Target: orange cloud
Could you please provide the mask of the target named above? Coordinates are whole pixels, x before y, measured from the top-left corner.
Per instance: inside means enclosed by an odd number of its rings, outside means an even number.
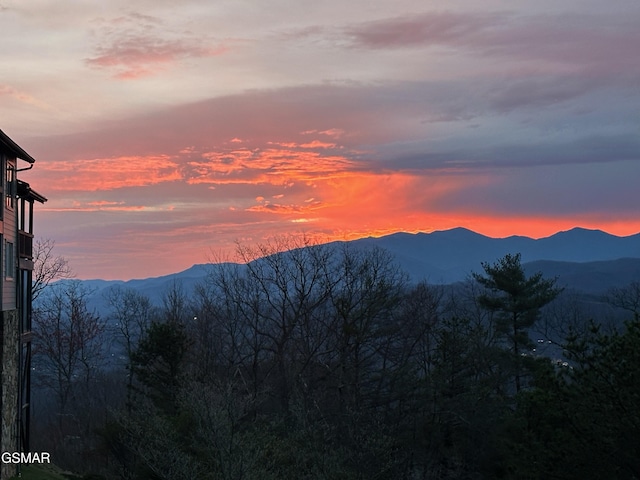
[[[286,148],[267,148],[265,149],[239,149],[226,152],[207,152],[202,155],[207,161],[189,161],[191,172],[188,182],[192,184],[206,183],[215,184],[261,184],[288,185],[298,182],[311,183],[340,176],[349,171],[353,171],[360,167],[358,163],[343,156],[335,155],[324,155],[318,152],[303,151]]]
[[[331,176],[322,175],[293,192],[287,193],[287,203],[266,200],[263,196],[256,198],[256,203],[243,211],[257,214],[259,218],[272,218],[271,234],[288,233],[304,224],[313,224],[313,235],[319,240],[349,239],[372,235],[378,236],[399,231],[423,231],[431,229],[444,217],[435,213],[432,205],[443,195],[464,189],[471,183],[487,181],[477,177],[472,178],[448,172],[442,172],[426,177],[411,173],[387,173],[383,174],[343,170]]]
[[[315,149],[319,148],[323,149],[332,148],[336,148],[336,144],[335,143],[331,143],[323,142],[316,140],[313,141],[309,143],[301,144],[300,146],[304,148],[308,148]]]
[[[281,147],[292,149],[298,148],[309,149],[327,149],[342,148],[335,143],[323,142],[319,140],[315,140],[305,143],[300,144],[293,142],[267,142],[268,145],[275,145]],[[302,132],[305,133],[312,133],[310,132]]]
[[[126,187],[145,186],[178,180],[182,178],[178,165],[173,158],[167,155],[158,155],[156,156],[125,156],[121,157],[60,161],[53,163],[43,163],[38,165],[38,175],[47,179],[47,191],[88,191],[109,190]]]
[[[322,208],[322,202],[312,199],[304,200],[302,204],[295,204],[295,203],[284,205],[286,204],[273,203],[269,201],[261,200],[257,199],[260,203],[245,209],[248,212],[273,213],[289,215],[294,214],[298,215]]]
[[[327,136],[338,139],[344,135],[345,131],[341,129],[335,128],[331,128],[333,129],[322,130],[324,131],[312,130],[308,130],[301,132],[302,135],[317,134],[327,135]]]

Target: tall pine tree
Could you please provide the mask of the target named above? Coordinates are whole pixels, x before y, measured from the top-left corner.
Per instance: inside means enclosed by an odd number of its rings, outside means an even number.
[[[521,390],[522,362],[522,354],[533,346],[528,334],[528,329],[533,326],[539,316],[541,308],[555,299],[562,289],[555,287],[556,279],[544,279],[539,272],[527,278],[521,263],[521,254],[508,254],[493,264],[482,263],[485,274],[472,273],[473,277],[486,291],[478,296],[479,305],[496,314],[495,332],[504,338],[513,356],[516,393]]]

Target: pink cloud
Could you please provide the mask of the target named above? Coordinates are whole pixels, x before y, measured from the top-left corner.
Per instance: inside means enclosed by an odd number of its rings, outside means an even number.
[[[207,57],[221,55],[227,50],[225,46],[206,47],[187,40],[166,40],[161,38],[147,37],[137,37],[118,39],[108,45],[97,48],[97,56],[87,59],[86,63],[91,66],[103,68],[116,68],[118,72],[115,77],[122,79],[132,79],[154,74],[164,65],[170,64],[182,59],[192,57]]]
[[[223,44],[180,32],[173,32],[157,18],[133,12],[127,16],[116,18],[108,22],[104,22],[97,35],[101,38],[95,49],[95,56],[85,59],[85,63],[91,67],[115,70],[114,76],[119,79],[134,79],[155,74],[170,65],[184,59],[210,57],[223,54],[227,49]]]
[[[49,213],[52,212],[110,212],[141,212],[150,210],[147,207],[138,205],[114,205],[110,204],[104,205],[100,204],[96,205],[91,202],[85,204],[78,202],[74,202],[73,204],[50,207],[42,207],[41,211]]]
[[[321,134],[329,136],[337,139],[344,135],[344,130],[333,128],[334,129],[329,129],[319,132]]]
[[[300,132],[303,135],[308,135],[319,134],[328,136],[333,138],[338,139],[344,135],[345,131],[341,129],[336,128],[333,128],[320,131],[316,130],[317,129]]]
[[[65,209],[67,210],[84,211],[100,211],[123,212],[133,212],[150,211],[155,209],[142,205],[127,205],[125,201],[119,201],[100,200],[96,201],[91,201],[83,203],[81,202],[74,202],[73,207]],[[64,208],[60,210],[65,210]]]
[[[14,88],[8,85],[0,84],[0,97],[4,96],[12,98],[19,101],[19,102],[42,108],[46,108],[46,104],[38,100],[32,96],[28,94]]]

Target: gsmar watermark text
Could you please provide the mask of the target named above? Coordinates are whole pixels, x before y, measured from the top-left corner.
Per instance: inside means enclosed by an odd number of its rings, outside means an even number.
[[[1,462],[7,464],[35,464],[33,463],[39,464],[50,463],[50,452],[31,452],[27,453],[21,452],[3,452],[0,456]]]

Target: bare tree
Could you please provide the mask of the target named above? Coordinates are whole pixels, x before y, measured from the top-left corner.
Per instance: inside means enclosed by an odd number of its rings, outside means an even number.
[[[34,310],[34,353],[42,370],[43,381],[55,391],[58,400],[60,411],[64,412],[71,397],[75,385],[83,385],[88,389],[90,383],[95,377],[102,354],[102,334],[104,330],[104,322],[95,312],[90,310],[88,300],[90,292],[77,280],[69,283],[57,284],[52,294],[47,296],[40,306]]]
[[[34,301],[46,287],[52,282],[56,280],[73,278],[73,272],[67,261],[64,257],[55,255],[53,251],[55,246],[55,241],[51,239],[41,239],[35,241],[33,247],[33,255],[34,265],[33,274],[32,297]]]
[[[189,299],[182,284],[179,280],[174,279],[167,287],[162,297],[162,301],[163,307],[161,308],[160,315],[167,321],[183,324],[187,323],[189,303]]]
[[[125,367],[127,371],[127,408],[131,407],[134,376],[132,375],[133,365],[132,358],[138,344],[149,327],[156,311],[149,298],[137,291],[117,286],[108,290],[106,297],[111,309],[110,319],[114,322],[112,328],[117,342],[122,347],[125,358]]]
[[[624,287],[620,288],[613,288],[606,294],[606,301],[613,306],[627,311],[632,313],[636,322],[640,317],[640,282],[634,281]]]
[[[364,397],[376,390],[379,385],[372,379],[388,368],[389,353],[397,339],[396,335],[400,326],[394,319],[395,313],[400,304],[406,284],[406,277],[393,260],[392,255],[382,249],[357,250],[345,245],[335,257],[336,261],[332,275],[337,281],[331,292],[330,302],[332,311],[331,322],[327,327],[332,338],[330,344],[333,348],[329,350],[325,361],[327,365],[332,365],[338,382],[339,404],[344,413],[349,408],[357,410],[364,406]]]
[[[305,378],[306,374],[324,343],[323,332],[318,328],[323,305],[328,301],[332,279],[326,275],[325,269],[330,260],[332,253],[329,247],[314,244],[307,239],[282,238],[260,245],[256,249],[240,248],[239,253],[243,261],[247,262],[247,278],[256,289],[251,300],[260,299],[259,303],[252,302],[252,306],[258,306],[259,333],[265,341],[265,349],[273,356],[272,373],[278,379],[274,386],[284,411],[289,411],[291,398],[297,388],[296,383]],[[256,261],[248,261],[257,257]]]

